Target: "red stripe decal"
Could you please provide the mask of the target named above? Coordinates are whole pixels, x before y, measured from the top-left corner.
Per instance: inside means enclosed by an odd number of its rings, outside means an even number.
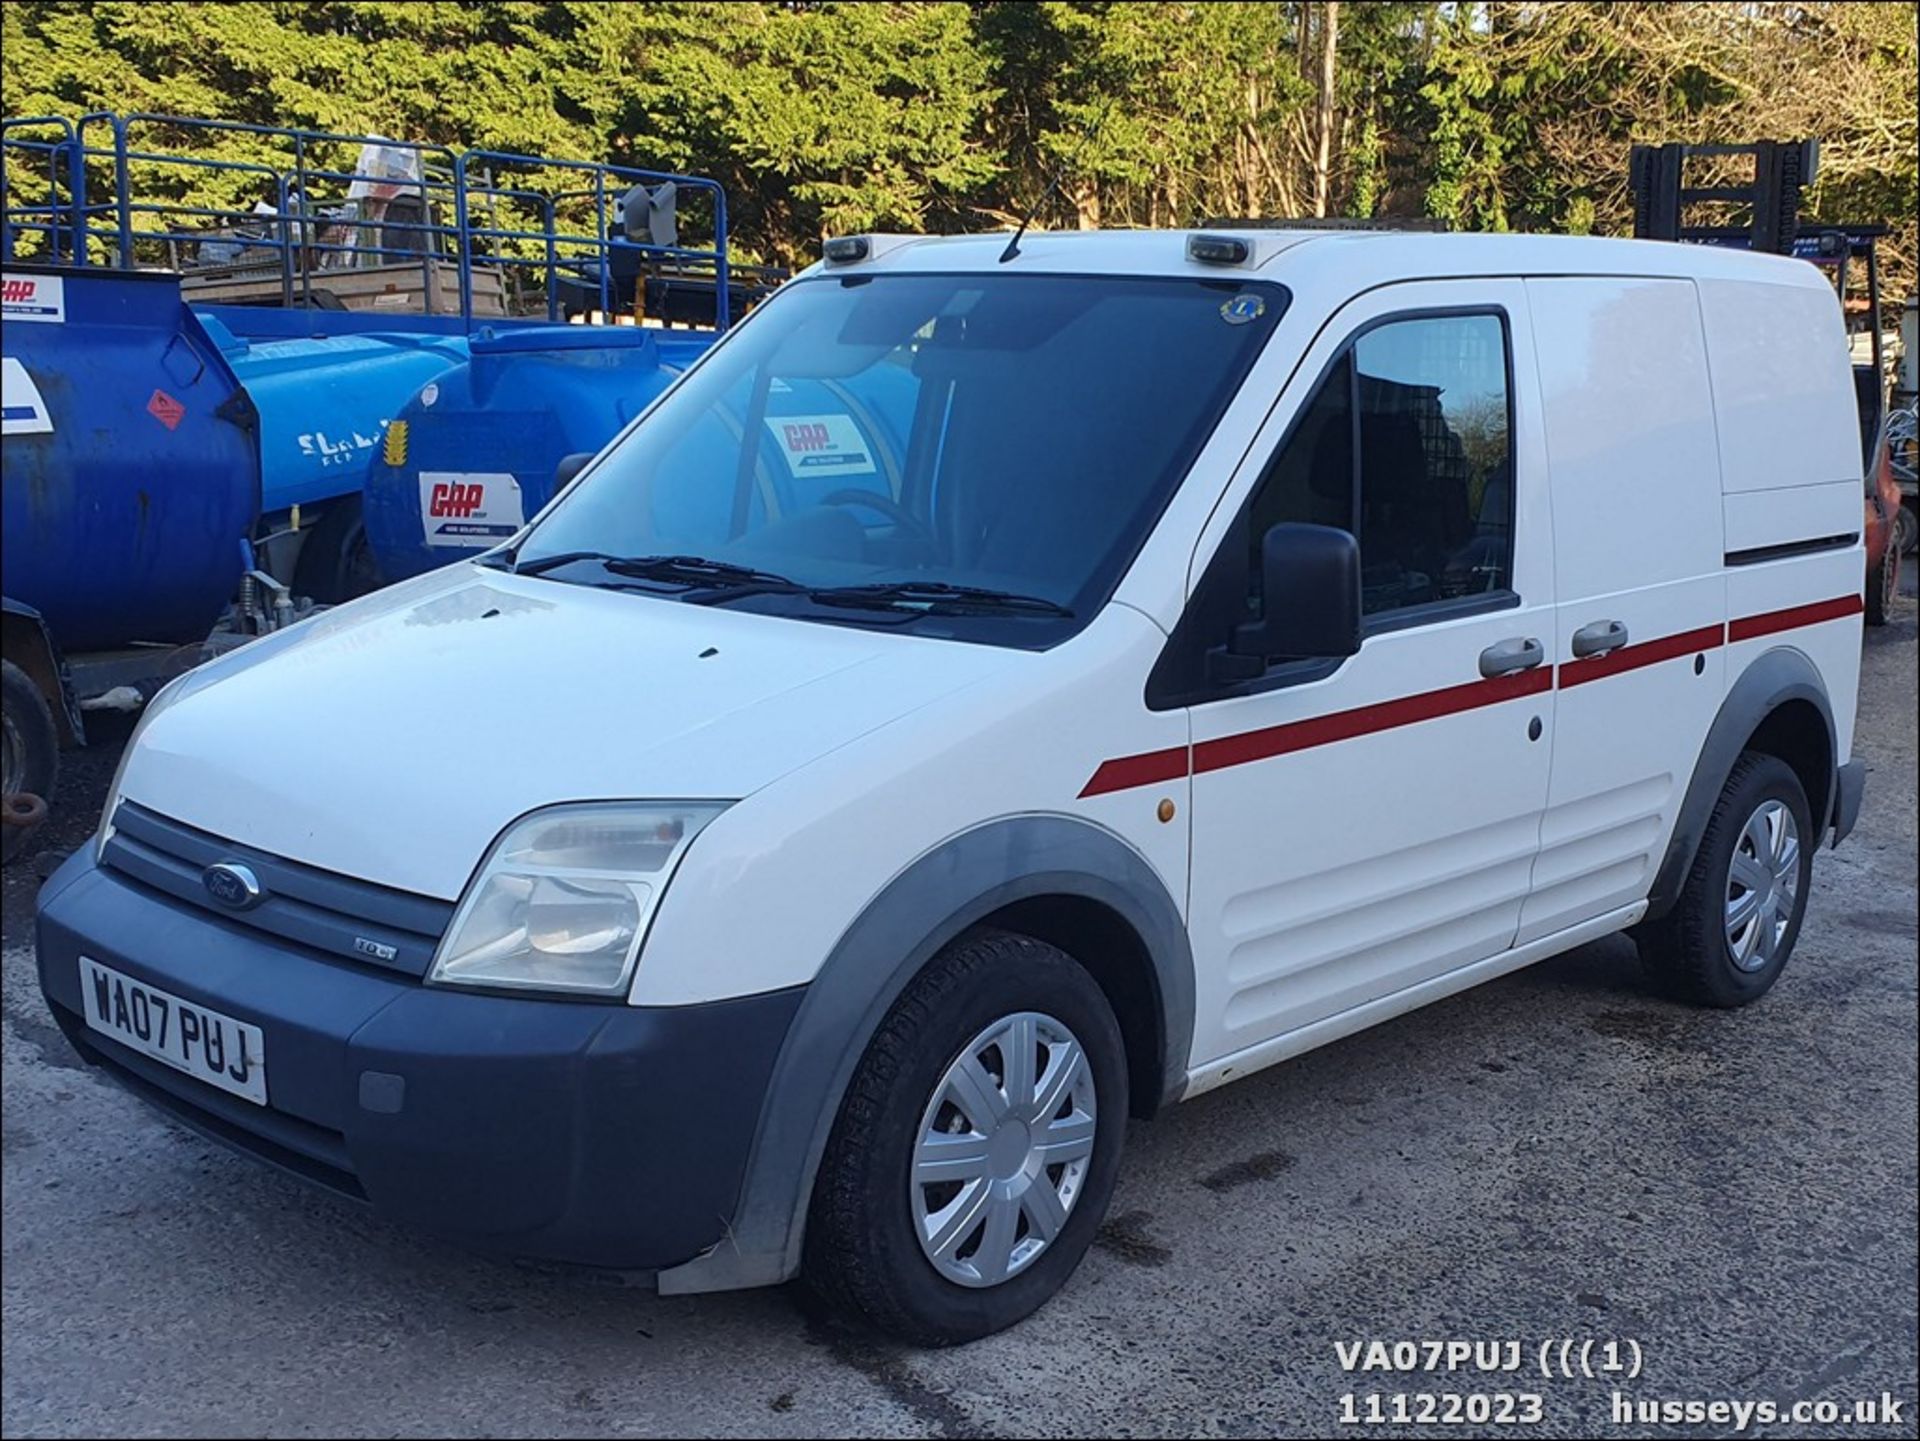
[[[1724,642],[1724,626],[1716,625],[1636,644],[1631,644],[1597,657],[1562,664],[1559,668],[1559,684],[1564,688],[1607,677],[1688,654],[1720,647]]]
[[[1473,682],[1203,742],[1193,748],[1177,747],[1102,762],[1079,795],[1085,798],[1235,766],[1546,692],[1555,686],[1556,669],[1544,667]],[[1569,687],[1737,641],[1856,615],[1864,609],[1862,597],[1857,594],[1734,620],[1728,627],[1715,625],[1628,646],[1594,659],[1561,664],[1557,669],[1559,686]]]
[[[1194,747],[1194,774],[1198,774],[1247,763],[1499,703],[1551,689],[1551,671],[1545,666],[1524,671],[1207,741]]]
[[[1739,641],[1859,614],[1864,608],[1862,595],[1854,594],[1825,601],[1734,620],[1730,627],[1730,641]]]
[[[1080,799],[1155,783],[1184,778],[1189,774],[1188,748],[1182,746],[1103,762],[1083,788]]]

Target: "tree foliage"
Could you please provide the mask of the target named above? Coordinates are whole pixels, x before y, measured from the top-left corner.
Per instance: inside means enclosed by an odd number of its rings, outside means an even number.
[[[1622,231],[1628,222],[1626,150],[1635,142],[1819,138],[1825,143],[1814,216],[1893,225],[1888,271],[1896,294],[1913,284],[1916,185],[1915,6],[1897,3],[1350,3],[1114,3],[512,3],[67,3],[8,0],[0,49],[0,99],[9,115],[137,109],[709,173],[727,186],[737,237],[747,252],[788,263],[809,256],[821,234],[874,227],[944,231],[1004,226],[1039,201],[1056,171],[1063,179],[1038,224],[1186,224],[1214,215],[1265,217],[1311,213],[1324,135],[1332,214],[1434,216],[1466,228]],[[246,134],[203,134],[193,142],[221,159],[260,158],[261,143]],[[185,186],[186,198],[227,204],[245,178],[204,171]],[[1331,109],[1320,107],[1322,42],[1332,21],[1336,60]]]

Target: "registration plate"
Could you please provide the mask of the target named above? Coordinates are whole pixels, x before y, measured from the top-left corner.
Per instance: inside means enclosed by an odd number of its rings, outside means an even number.
[[[79,963],[85,1018],[90,1027],[135,1050],[199,1080],[262,1106],[267,1102],[263,1033],[259,1028],[168,993],[83,956]]]

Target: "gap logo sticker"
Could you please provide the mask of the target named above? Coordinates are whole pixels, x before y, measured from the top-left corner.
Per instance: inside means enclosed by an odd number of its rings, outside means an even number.
[[[63,278],[58,276],[30,275],[0,272],[0,319],[7,322],[22,321],[46,323],[64,323],[65,314]]]
[[[47,407],[30,374],[18,359],[11,357],[0,358],[0,435],[51,434],[54,429]]]
[[[520,485],[511,474],[498,473],[421,472],[418,478],[424,537],[428,546],[476,548],[490,546],[516,533],[525,522]]]
[[[865,439],[852,417],[846,414],[768,416],[764,422],[778,443],[792,475],[870,475],[877,469]]]

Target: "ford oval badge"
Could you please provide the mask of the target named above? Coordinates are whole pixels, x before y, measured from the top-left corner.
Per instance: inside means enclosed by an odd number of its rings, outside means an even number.
[[[255,873],[246,865],[235,862],[221,862],[209,866],[202,872],[202,882],[209,894],[221,904],[235,910],[250,909],[262,900],[264,893]]]

